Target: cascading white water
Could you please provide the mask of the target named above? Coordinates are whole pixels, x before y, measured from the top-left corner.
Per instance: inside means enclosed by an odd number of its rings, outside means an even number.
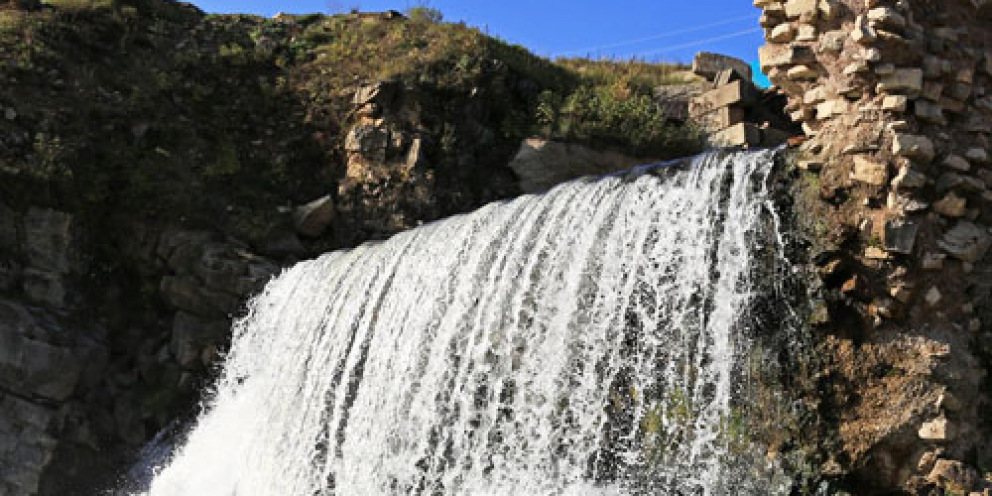
[[[742,494],[748,486],[731,467],[735,406],[744,377],[758,251],[778,242],[770,232],[766,179],[772,167],[771,152],[705,155],[677,170],[658,169],[561,185],[545,195],[524,197],[397,235],[392,239],[300,263],[271,282],[235,327],[233,343],[212,401],[172,460],[157,473],[147,494],[154,496],[453,494],[482,495],[607,494]],[[754,494],[774,494],[775,488],[764,486]]]

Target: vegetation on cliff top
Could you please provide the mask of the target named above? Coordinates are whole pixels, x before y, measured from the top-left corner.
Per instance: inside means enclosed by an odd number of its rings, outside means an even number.
[[[425,90],[441,109],[480,88],[500,85],[512,74],[515,88],[499,88],[490,123],[498,129],[499,150],[509,150],[525,136],[537,134],[612,147],[644,157],[666,158],[694,152],[700,144],[694,131],[665,123],[649,93],[654,85],[670,83],[674,66],[578,60],[548,61],[461,24],[440,22],[437,13],[415,11],[407,18],[360,14],[291,16],[271,19],[240,15],[206,15],[190,5],[159,0],[54,0],[42,5],[19,0],[0,2],[0,160],[0,193],[11,203],[48,203],[63,209],[137,213],[152,218],[178,220],[208,212],[202,223],[227,225],[259,216],[258,207],[303,202],[335,189],[344,160],[343,139],[353,117],[352,95],[358,85],[388,79]]]

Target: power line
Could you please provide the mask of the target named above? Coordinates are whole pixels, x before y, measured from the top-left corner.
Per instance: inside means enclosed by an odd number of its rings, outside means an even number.
[[[610,44],[602,45],[583,49],[561,52],[557,55],[565,55],[581,53],[586,53],[594,51],[631,45],[670,37],[734,23],[746,20],[755,20],[754,15],[748,15],[697,26],[663,33],[656,35],[641,38],[622,41]]]
[[[712,42],[744,36],[746,35],[763,31],[763,29],[759,27],[711,38],[699,40],[648,51],[643,52],[636,54],[639,56],[646,56],[669,52],[685,48],[707,44]]]

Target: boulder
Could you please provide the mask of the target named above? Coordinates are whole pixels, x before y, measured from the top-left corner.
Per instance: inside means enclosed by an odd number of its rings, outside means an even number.
[[[203,366],[201,359],[205,350],[210,346],[218,347],[224,340],[230,326],[226,320],[207,320],[179,310],[174,317],[170,345],[170,350],[181,367],[188,369],[197,369]]]
[[[308,237],[318,237],[322,235],[334,220],[336,214],[335,203],[329,194],[310,202],[295,209],[293,213],[293,220],[294,226],[299,234]]]
[[[694,73],[703,77],[709,80],[713,80],[721,70],[730,68],[735,70],[749,81],[752,79],[752,69],[748,63],[737,58],[724,55],[707,52],[698,52],[694,58],[692,69]]]
[[[587,175],[601,175],[652,162],[652,160],[639,159],[614,152],[592,150],[581,145],[564,143],[536,138],[530,138],[523,141],[516,155],[508,166],[519,176],[521,190],[525,193],[535,193],[545,191],[558,184]]]
[[[246,297],[260,289],[278,270],[276,266],[266,259],[256,256],[237,246],[227,243],[214,242],[203,245],[199,259],[192,265],[192,273],[202,280],[207,288],[232,294],[239,297]]]
[[[236,310],[240,304],[240,299],[234,295],[221,291],[205,287],[196,277],[187,276],[165,276],[160,283],[160,292],[167,303],[173,307],[200,316],[210,318],[225,318]]]

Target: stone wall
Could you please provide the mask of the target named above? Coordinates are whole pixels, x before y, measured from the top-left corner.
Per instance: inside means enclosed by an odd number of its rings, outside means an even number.
[[[783,113],[783,95],[775,88],[766,91],[758,89],[752,82],[751,67],[744,61],[730,57],[701,51],[694,59],[693,72],[709,81],[708,89],[693,97],[689,105],[688,112],[693,123],[705,131],[710,145],[716,147],[743,146],[756,146],[771,147],[778,146],[797,133],[796,127]]]
[[[823,330],[825,350],[834,364],[822,373],[824,410],[831,409],[839,445],[828,468],[859,494],[899,489],[922,495],[937,490],[960,495],[990,487],[980,474],[992,468],[992,407],[988,371],[992,337],[991,267],[987,259],[992,221],[992,147],[992,7],[988,1],[758,0],[767,42],[760,52],[762,70],[790,97],[787,109],[808,135],[795,160],[802,170],[809,229],[816,234],[822,301],[814,317]]]

